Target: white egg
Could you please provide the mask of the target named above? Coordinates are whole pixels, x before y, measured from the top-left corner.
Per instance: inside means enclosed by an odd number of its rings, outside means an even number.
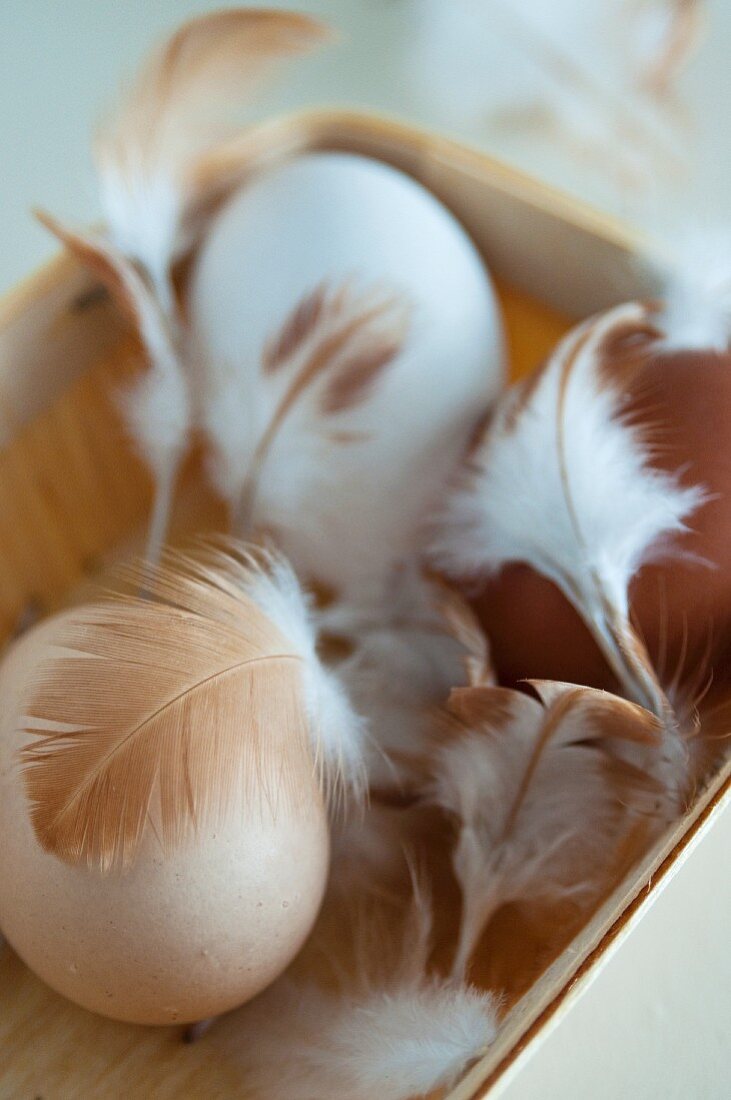
[[[200,826],[194,837],[171,853],[164,853],[151,825],[132,868],[105,873],[83,864],[71,865],[43,848],[34,828],[19,752],[33,739],[24,729],[23,700],[39,664],[51,654],[64,622],[63,616],[42,624],[15,644],[0,668],[0,911],[0,928],[21,958],[50,986],[85,1008],[119,1020],[158,1025],[191,1022],[223,1013],[248,1000],[277,977],[298,952],[316,920],[329,866],[329,833],[324,806],[311,764],[303,758],[299,777],[301,800],[274,799],[263,781],[259,797],[252,797],[244,821],[235,813],[217,826]],[[278,730],[267,731],[276,744]]]
[[[262,354],[297,306],[320,285],[386,288],[406,298],[412,313],[403,348],[358,406],[318,422],[309,411],[291,407],[260,470],[249,526],[271,528],[300,573],[346,592],[374,595],[416,549],[419,528],[474,428],[503,383],[503,339],[497,303],[489,275],[472,241],[452,214],[424,187],[387,164],[350,154],[316,152],[264,173],[242,189],[222,211],[203,245],[189,288],[189,305],[212,389],[219,388],[217,407],[228,435],[237,435],[239,464],[250,464],[286,382],[262,370]],[[219,480],[223,489],[232,482],[219,468]]]

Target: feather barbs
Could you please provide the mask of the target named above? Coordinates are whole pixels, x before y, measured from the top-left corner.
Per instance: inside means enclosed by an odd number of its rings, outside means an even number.
[[[98,135],[96,153],[102,200],[114,239],[122,250],[144,262],[158,282],[165,282],[168,265],[194,240],[201,227],[191,223],[191,216],[211,209],[206,194],[200,194],[201,164],[207,154],[235,130],[236,120],[230,117],[231,108],[249,100],[275,62],[311,51],[330,37],[328,27],[307,15],[259,9],[235,8],[198,17],[183,25],[151,58],[115,114]]]
[[[325,25],[305,15],[237,7],[199,17],[187,22],[150,60],[98,137],[96,152],[97,181],[107,225],[105,238],[69,232],[44,215],[42,221],[110,291],[113,299],[133,322],[150,361],[150,370],[141,376],[124,396],[122,407],[130,432],[153,472],[156,490],[148,538],[147,557],[157,561],[167,533],[179,467],[193,432],[197,401],[193,346],[173,280],[173,265],[192,250],[218,206],[242,178],[228,171],[225,183],[205,169],[205,158],[237,128],[227,113],[249,97],[275,61],[311,50],[329,36]]]
[[[373,388],[403,350],[411,319],[411,307],[402,294],[383,286],[363,286],[348,280],[333,286],[322,282],[303,295],[261,351],[259,392],[250,392],[249,384],[241,398],[247,409],[240,408],[229,378],[214,364],[206,365],[204,382],[205,432],[212,444],[214,481],[236,510],[235,529],[244,533],[253,513],[258,479],[292,418],[304,419],[314,436],[351,440],[348,431],[338,432],[340,418],[366,402]],[[252,445],[241,428],[247,416],[252,417],[252,403],[261,410],[262,420]]]
[[[293,575],[281,558],[213,549],[199,560],[170,554],[161,567],[137,566],[124,571],[126,582],[147,597],[125,595],[68,613],[61,621],[53,652],[37,673],[28,702],[28,742],[21,756],[35,830],[42,847],[70,863],[85,863],[102,871],[131,866],[151,828],[166,852],[180,845],[191,833],[238,811],[244,821],[264,805],[273,813],[282,801],[304,806],[317,794],[317,760],[323,754],[325,783],[337,785],[340,741],[347,721],[356,722],[344,702],[334,715],[327,705],[329,687],[317,667],[305,604]],[[357,742],[350,752],[350,772],[357,773]],[[330,741],[321,749],[323,730]]]
[[[643,564],[676,551],[674,541],[686,531],[686,519],[706,500],[703,486],[682,485],[678,477],[652,465],[652,451],[641,430],[624,418],[622,390],[605,369],[607,349],[624,339],[628,366],[648,353],[656,320],[655,308],[641,303],[629,303],[587,320],[567,335],[542,369],[528,383],[506,394],[437,524],[433,560],[451,576],[495,574],[510,562],[524,562],[553,581],[581,614],[627,694],[661,717],[672,713],[642,642],[629,622],[629,582]],[[636,345],[628,339],[633,333],[642,337]]]
[[[500,906],[511,901],[591,897],[605,882],[608,861],[634,820],[651,816],[658,802],[659,788],[648,776],[611,751],[614,743],[656,744],[661,728],[656,717],[635,704],[600,691],[567,684],[536,682],[530,684],[538,698],[506,688],[463,688],[452,693],[444,723],[448,737],[437,755],[431,798],[457,820],[459,830],[452,863],[463,894],[462,921],[453,966],[454,976],[463,977],[483,929]]]

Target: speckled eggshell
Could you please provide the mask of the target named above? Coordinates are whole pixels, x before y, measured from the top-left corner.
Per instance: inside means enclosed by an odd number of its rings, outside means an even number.
[[[29,738],[19,709],[29,677],[50,651],[62,616],[41,625],[14,645],[0,669],[0,927],[13,948],[34,972],[56,990],[83,1007],[116,1019],[142,1024],[173,1025],[213,1017],[247,1001],[276,978],[299,951],[317,917],[329,864],[329,838],[325,811],[314,776],[303,777],[303,797],[297,806],[262,798],[248,808],[245,821],[237,813],[221,828],[202,828],[169,857],[164,855],[150,827],[130,871],[105,873],[67,864],[40,848],[34,829],[18,754]]]

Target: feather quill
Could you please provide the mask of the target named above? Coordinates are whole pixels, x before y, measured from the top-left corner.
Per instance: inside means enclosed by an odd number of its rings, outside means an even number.
[[[206,168],[206,159],[237,127],[230,110],[247,101],[275,62],[312,49],[328,36],[324,25],[304,15],[238,8],[199,17],[185,24],[150,60],[98,138],[96,150],[97,176],[107,235],[78,234],[44,216],[42,220],[101,281],[136,326],[151,367],[123,396],[123,409],[132,435],[155,477],[156,493],[148,538],[147,557],[157,561],[166,533],[179,464],[190,440],[196,406],[195,359],[173,283],[173,264],[196,243],[214,210],[227,194]],[[238,183],[235,173],[227,173],[228,193]]]
[[[349,440],[347,414],[362,404],[402,349],[408,331],[410,311],[404,299],[384,289],[347,283],[333,287],[323,283],[307,292],[262,350],[260,363],[247,372],[222,370],[219,364],[208,362],[203,369],[204,428],[213,448],[212,474],[215,485],[232,506],[237,532],[243,536],[258,519],[257,498],[260,485],[267,502],[266,522],[272,528],[291,520],[290,499],[319,463],[308,462],[308,456]],[[273,491],[275,484],[284,491]]]
[[[601,370],[607,350],[629,334],[654,329],[652,313],[641,303],[629,303],[598,316],[573,329],[540,372],[505,396],[438,522],[433,547],[434,562],[451,576],[490,575],[512,560],[527,563],[556,584],[584,618],[627,694],[672,725],[672,712],[643,645],[629,620],[629,583],[643,564],[677,551],[673,541],[686,530],[685,521],[705,500],[703,487],[682,487],[678,478],[651,466],[652,450],[639,429],[622,418],[622,388]]]
[[[495,1038],[497,1026],[497,1001],[492,995],[453,981],[428,976],[427,967],[431,944],[431,914],[428,902],[418,896],[393,958],[384,943],[380,943],[380,974],[362,972],[356,981],[334,992],[286,977],[244,1010],[242,1021],[244,1083],[254,1098],[275,1096],[280,1100],[365,1100],[410,1100],[452,1084],[469,1063],[484,1051]]]
[[[327,790],[361,787],[359,749],[364,729],[330,674],[319,665],[307,607],[293,573],[283,559],[232,547],[210,550],[198,560],[170,553],[161,567],[129,567],[122,575],[149,598],[125,595],[76,610],[65,617],[54,655],[41,666],[31,687],[26,710],[30,740],[21,755],[35,830],[43,847],[71,863],[83,863],[103,870],[131,867],[152,817],[164,851],[178,846],[202,822],[245,808],[261,794],[273,800],[300,797],[296,780],[306,758],[312,770],[318,760]]]
[[[597,690],[537,680],[531,684],[539,699],[513,690],[493,687],[457,689],[451,696],[445,726],[450,739],[437,754],[431,796],[434,802],[456,819],[459,831],[452,862],[463,896],[462,918],[452,973],[457,979],[463,976],[483,930],[500,907],[508,902],[574,899],[579,902],[590,900],[605,881],[613,853],[634,819],[655,813],[659,791],[656,783],[609,751],[614,742],[652,744],[659,738],[661,726],[655,716],[634,704]]]

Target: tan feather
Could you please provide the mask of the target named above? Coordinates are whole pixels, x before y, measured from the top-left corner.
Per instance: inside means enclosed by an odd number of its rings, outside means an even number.
[[[64,621],[57,640],[58,651],[38,671],[27,705],[29,742],[21,755],[35,830],[42,847],[70,863],[83,863],[103,871],[132,865],[149,827],[154,829],[165,852],[183,843],[198,828],[236,812],[245,817],[262,797],[272,802],[302,797],[301,776],[314,770],[303,691],[303,657],[240,583],[256,580],[257,562],[232,560],[228,571],[170,556],[162,567],[127,570],[125,577],[132,586],[143,586],[151,598],[124,596],[74,611]]]
[[[491,661],[489,642],[473,609],[458,591],[433,577],[432,581],[439,593],[439,608],[451,634],[465,651],[464,663],[469,687],[480,687],[495,686],[497,682]]]
[[[229,172],[224,180],[214,178],[204,165],[205,155],[236,131],[230,111],[249,99],[275,60],[306,52],[328,36],[326,26],[304,15],[238,7],[200,17],[185,24],[149,61],[96,141],[97,182],[110,240],[68,231],[43,214],[41,220],[109,290],[113,298],[135,325],[154,369],[140,377],[125,396],[124,410],[132,435],[155,476],[156,492],[148,538],[147,556],[156,561],[166,536],[180,462],[191,437],[197,397],[185,320],[178,303],[172,272],[175,262],[191,250],[219,204],[239,181]]]
[[[45,212],[36,210],[37,218],[108,291],[116,304],[131,323],[148,357],[149,370],[121,395],[120,405],[142,458],[148,461],[156,477],[156,493],[148,537],[147,556],[152,560],[157,560],[167,529],[178,467],[188,444],[193,408],[193,398],[187,372],[180,327],[174,314],[165,311],[160,298],[138,266],[102,235],[69,229]]]
[[[696,50],[701,41],[708,22],[708,14],[704,0],[664,0],[663,4],[656,0],[632,0],[627,6],[627,32],[631,49],[638,55],[635,59],[638,69],[639,85],[660,99],[672,95],[678,77]],[[635,43],[644,39],[642,22],[648,22],[653,16],[657,28],[649,49],[646,42],[643,50],[637,51]],[[658,33],[660,20],[664,15],[662,33]]]
[[[540,699],[507,688],[462,688],[452,693],[445,725],[450,737],[438,755],[433,792],[435,801],[457,818],[459,832],[452,863],[463,894],[463,911],[453,973],[462,977],[482,932],[498,909],[507,902],[566,899],[591,900],[614,866],[613,854],[638,818],[651,817],[658,803],[658,785],[613,752],[614,743],[657,742],[662,728],[658,719],[640,706],[593,689],[537,681],[531,685]]]

